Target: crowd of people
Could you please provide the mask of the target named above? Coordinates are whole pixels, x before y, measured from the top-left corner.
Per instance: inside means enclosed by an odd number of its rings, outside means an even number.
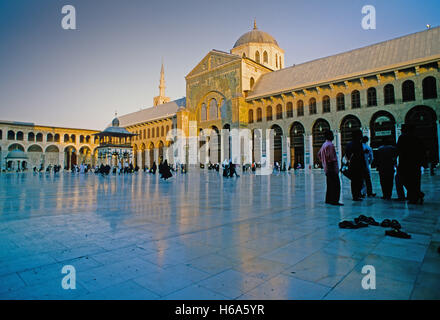
[[[411,204],[423,204],[425,194],[421,190],[421,175],[423,168],[427,166],[427,153],[422,141],[414,133],[414,126],[405,123],[402,127],[402,133],[396,145],[390,144],[380,146],[373,156],[373,151],[368,144],[369,138],[362,135],[361,130],[353,130],[351,140],[346,146],[341,168],[339,169],[336,151],[333,143],[334,135],[329,129],[325,133],[325,141],[318,153],[318,157],[322,163],[323,168],[326,175],[327,189],[325,202],[328,204],[341,206],[340,199],[341,189],[340,185],[339,172],[351,180],[351,193],[353,201],[361,201],[366,197],[375,197],[371,180],[371,165],[378,170],[383,200],[391,200],[394,183],[396,183],[397,201],[407,201]]]

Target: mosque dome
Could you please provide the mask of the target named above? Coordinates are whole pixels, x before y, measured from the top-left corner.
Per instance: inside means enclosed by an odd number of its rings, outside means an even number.
[[[256,23],[254,20],[254,29],[242,35],[235,43],[233,48],[235,48],[245,44],[252,43],[269,43],[274,44],[278,46],[277,42],[272,36],[265,32],[257,29]]]
[[[112,121],[112,127],[119,127],[120,123],[118,118],[116,116]]]

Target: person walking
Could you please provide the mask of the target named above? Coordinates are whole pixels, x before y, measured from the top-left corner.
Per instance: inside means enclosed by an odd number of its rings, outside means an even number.
[[[390,200],[392,195],[395,168],[397,153],[397,148],[392,145],[384,145],[379,147],[376,153],[376,156],[374,160],[374,163],[379,173],[381,187],[383,195],[381,199]]]
[[[422,166],[426,166],[426,150],[423,143],[414,133],[414,126],[409,124],[402,124],[402,134],[399,138],[397,144],[397,149],[399,160],[398,170],[399,178],[406,189],[409,203],[414,204],[418,203],[423,204],[424,193],[420,191],[421,185],[421,170]]]
[[[366,193],[368,197],[374,197],[377,195],[373,192],[371,178],[371,170],[370,168],[373,161],[373,153],[372,149],[368,144],[369,138],[365,135],[362,139],[362,146],[363,148],[366,165],[366,170],[364,178],[364,182],[366,187]]]
[[[326,175],[326,181],[327,187],[326,194],[325,203],[332,205],[340,206],[344,205],[339,202],[340,196],[340,188],[339,171],[336,152],[335,148],[332,142],[334,138],[334,133],[330,130],[326,130],[324,134],[326,141],[322,146],[318,153],[318,157],[322,164],[324,171]]]
[[[361,141],[362,137],[362,132],[359,130],[354,130],[352,133],[352,140],[347,144],[346,149],[346,157],[349,161],[349,166],[348,164],[350,174],[351,184],[352,199],[355,201],[362,201],[361,191],[363,180],[366,174],[366,164],[362,145]]]

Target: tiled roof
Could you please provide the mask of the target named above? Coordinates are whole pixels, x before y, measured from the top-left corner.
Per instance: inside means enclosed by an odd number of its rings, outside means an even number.
[[[118,117],[120,123],[120,127],[125,127],[136,124],[163,118],[170,117],[176,114],[177,110],[181,107],[185,107],[186,103],[186,98],[183,98],[176,100],[153,107],[146,108],[141,110]]]
[[[328,82],[362,75],[368,73],[387,69],[404,65],[413,61],[432,58],[440,58],[440,27],[430,29],[361,48],[297,65],[263,75],[255,85],[254,90],[250,92],[247,99],[251,99],[261,97]]]

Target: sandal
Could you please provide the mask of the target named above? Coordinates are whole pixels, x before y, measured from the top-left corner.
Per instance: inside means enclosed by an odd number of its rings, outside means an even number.
[[[380,225],[382,227],[387,227],[385,228],[391,227],[391,221],[388,219],[386,219],[382,221]]]
[[[377,226],[379,226],[379,223],[376,221],[375,220],[373,217],[368,217],[366,222],[370,225]]]
[[[360,228],[368,227],[368,224],[363,222],[359,222],[355,225],[357,230],[357,228]]]
[[[352,223],[354,222],[348,221],[343,221],[339,223],[339,228],[346,229],[356,229],[356,225],[354,224]]]
[[[399,230],[401,229],[401,227],[400,223],[396,220],[392,220],[391,223],[391,228]]]
[[[412,236],[408,234],[399,230],[393,229],[394,230],[389,230],[385,231],[385,235],[387,235],[393,237],[405,239],[410,239],[411,237]]]

